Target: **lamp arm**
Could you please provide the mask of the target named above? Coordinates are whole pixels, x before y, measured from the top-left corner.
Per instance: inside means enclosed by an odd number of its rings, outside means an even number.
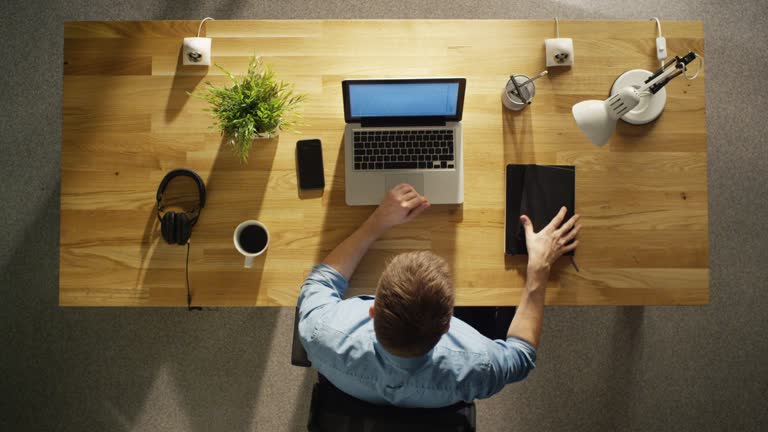
[[[676,76],[680,74],[679,70],[673,67],[665,70],[660,70],[661,73],[657,74],[653,79],[649,78],[638,90],[639,94],[647,91],[653,94],[657,93],[667,83]]]
[[[670,81],[683,73],[688,64],[698,56],[692,51],[682,57],[676,56],[665,64],[650,77],[645,81],[644,85],[639,88],[638,92],[650,91],[654,95]]]

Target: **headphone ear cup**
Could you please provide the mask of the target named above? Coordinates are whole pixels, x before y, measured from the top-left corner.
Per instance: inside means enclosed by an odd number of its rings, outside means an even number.
[[[178,245],[184,245],[188,241],[191,234],[191,225],[188,216],[184,213],[178,213],[175,222],[177,230],[176,237],[176,241]]]
[[[161,233],[164,240],[170,244],[175,242],[173,238],[174,234],[174,212],[169,212],[164,214],[161,220]]]
[[[170,239],[169,243],[174,244],[177,242],[178,235],[178,226],[179,222],[178,213],[174,212],[171,212],[172,217],[171,218],[172,223],[169,228]]]

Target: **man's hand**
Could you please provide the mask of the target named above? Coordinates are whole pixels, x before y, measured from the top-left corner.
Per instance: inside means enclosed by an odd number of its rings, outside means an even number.
[[[379,206],[369,218],[367,222],[377,233],[381,234],[394,226],[408,222],[412,220],[431,205],[426,198],[418,193],[413,187],[407,184],[399,184],[390,190],[383,199]]]
[[[551,266],[557,259],[565,253],[575,249],[579,245],[576,239],[581,227],[578,223],[579,215],[575,215],[563,224],[567,209],[564,206],[550,223],[538,233],[534,233],[533,226],[529,218],[524,215],[520,218],[525,230],[527,247],[529,256],[526,289],[522,294],[520,304],[507,333],[507,337],[515,337],[526,341],[531,344],[534,348],[538,348],[541,336],[545,298],[545,290]]]
[[[577,213],[563,224],[567,209],[563,206],[560,211],[546,227],[537,233],[533,232],[533,224],[527,216],[523,215],[520,218],[525,230],[526,242],[529,257],[528,266],[529,274],[540,274],[547,277],[552,264],[565,253],[574,250],[578,245],[576,238],[582,226],[577,223],[580,217]]]

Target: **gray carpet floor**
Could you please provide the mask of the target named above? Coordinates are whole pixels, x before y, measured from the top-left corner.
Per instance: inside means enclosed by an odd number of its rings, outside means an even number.
[[[765,139],[768,98],[765,88],[768,4],[763,0],[736,2],[639,0],[625,3],[608,0],[442,1],[247,1],[239,0],[174,2],[153,0],[116,2],[104,0],[57,2],[5,0],[0,6],[0,103],[0,174],[0,431],[79,430],[300,431],[304,428],[313,373],[288,366],[293,315],[290,308],[222,309],[193,313],[180,309],[64,309],[57,307],[63,26],[66,20],[117,20],[227,18],[501,18],[641,19],[656,15],[666,19],[705,20],[707,65],[707,108],[711,278],[711,304],[704,307],[548,308],[537,370],[526,380],[479,404],[479,431],[535,430],[574,431],[617,430],[768,430],[768,264],[768,232],[763,223],[768,212],[768,146]]]

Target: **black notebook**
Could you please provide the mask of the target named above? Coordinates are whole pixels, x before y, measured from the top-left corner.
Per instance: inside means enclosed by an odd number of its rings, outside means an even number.
[[[553,165],[521,165],[509,164],[506,168],[506,209],[505,232],[505,254],[510,255],[527,255],[524,229],[520,221],[520,216],[524,214],[530,218],[534,226],[534,231],[538,232],[550,222],[563,206],[567,207],[566,221],[574,214],[575,202],[575,166]],[[565,255],[574,255],[573,251]]]

